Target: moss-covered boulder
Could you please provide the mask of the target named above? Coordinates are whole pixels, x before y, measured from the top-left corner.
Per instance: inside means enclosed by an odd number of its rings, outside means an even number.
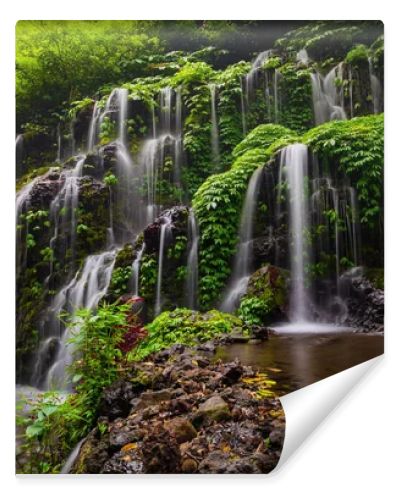
[[[250,325],[264,325],[281,318],[285,316],[288,297],[288,272],[282,269],[272,265],[266,265],[259,269],[250,277],[246,294],[242,297],[238,311],[239,317],[246,323]]]

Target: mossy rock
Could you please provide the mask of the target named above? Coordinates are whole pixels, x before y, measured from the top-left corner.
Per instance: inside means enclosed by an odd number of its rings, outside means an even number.
[[[282,269],[272,265],[266,265],[259,269],[250,277],[246,294],[242,297],[238,313],[240,318],[247,324],[260,325],[264,325],[271,321],[279,319],[285,314],[288,297],[288,272]]]

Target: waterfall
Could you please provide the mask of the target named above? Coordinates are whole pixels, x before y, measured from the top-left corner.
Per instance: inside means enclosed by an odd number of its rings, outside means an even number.
[[[309,213],[307,200],[304,191],[305,187],[304,182],[307,175],[308,159],[308,153],[307,146],[300,144],[293,144],[284,148],[281,154],[281,168],[284,168],[288,185],[289,192],[288,207],[289,211],[290,249],[290,265],[291,277],[290,308],[289,317],[291,322],[296,323],[305,323],[309,318],[309,306],[308,291],[306,285],[306,268],[309,263],[309,250],[306,238],[309,228],[308,212]]]
[[[125,145],[127,138],[127,129],[126,122],[128,115],[128,90],[126,89],[120,88],[116,90],[117,100],[119,113],[118,116],[118,138],[121,144]]]
[[[78,443],[74,448],[68,457],[62,468],[60,472],[60,474],[69,474],[80,452],[82,446],[86,439],[86,437],[81,440]]]
[[[95,101],[93,108],[92,116],[89,125],[87,144],[87,150],[88,152],[92,151],[97,143],[98,137],[98,128],[101,111],[97,101]]]
[[[305,50],[304,48],[297,52],[296,57],[297,62],[302,64],[304,65],[308,65],[310,60],[306,48]]]
[[[343,88],[341,87],[339,92],[336,83],[338,79],[342,81],[343,79],[343,62],[334,67],[324,78],[318,73],[311,73],[312,94],[315,120],[316,125],[333,120],[346,120],[347,118],[344,109],[344,97]]]
[[[17,176],[22,175],[23,171],[24,156],[24,143],[23,134],[18,134],[16,138],[15,144],[16,150],[16,172]]]
[[[352,68],[350,64],[349,63],[348,71],[349,91],[349,98],[350,114],[350,118],[353,118],[354,116],[353,96],[353,81]]]
[[[247,133],[246,115],[246,111],[244,91],[244,87],[243,78],[241,78],[240,83],[240,94],[241,110],[242,126],[243,136],[245,137]]]
[[[182,101],[181,88],[179,87],[176,91],[175,121],[175,133],[174,156],[174,161],[173,180],[176,185],[180,185],[180,174],[182,159]]]
[[[161,127],[164,133],[171,133],[171,127],[172,105],[172,88],[168,86],[162,89],[161,88],[160,97],[161,123]]]
[[[61,136],[61,126],[60,121],[57,125],[57,151],[56,162],[59,163],[61,162],[61,147],[62,143]]]
[[[279,110],[280,106],[279,99],[279,79],[281,75],[277,69],[275,69],[274,74],[274,113],[275,123],[279,123]]]
[[[86,258],[81,271],[78,271],[71,281],[58,292],[51,304],[43,323],[44,331],[48,331],[51,335],[43,340],[39,349],[31,382],[35,387],[44,386],[48,390],[58,389],[62,390],[68,387],[66,368],[73,361],[73,350],[68,341],[73,333],[69,328],[64,328],[59,315],[64,312],[72,314],[78,309],[83,308],[94,309],[106,292],[110,281],[115,259],[115,251],[108,251],[101,254],[90,256]],[[49,357],[48,348],[54,349],[54,343],[58,346],[57,353],[53,362],[48,367]]]
[[[258,54],[252,64],[250,71],[246,74],[245,79],[245,83],[247,102],[251,99],[254,93],[254,90],[257,84],[258,77],[260,70],[269,58],[271,58],[274,53],[274,49],[269,49]]]
[[[219,169],[220,156],[219,149],[219,136],[217,118],[217,112],[216,97],[217,89],[216,84],[209,84],[211,103],[211,140],[212,160],[215,170]]]
[[[199,236],[199,230],[197,221],[193,209],[191,209],[189,214],[188,225],[190,248],[187,261],[187,277],[186,282],[187,300],[188,308],[193,309],[198,309],[198,258]]]
[[[141,247],[137,252],[136,257],[133,262],[132,267],[132,286],[133,294],[136,296],[140,295],[139,294],[139,285],[140,269],[140,265],[143,254],[145,250],[145,243],[143,243]]]
[[[162,290],[163,265],[166,242],[170,233],[171,227],[171,220],[168,216],[164,216],[160,228],[160,237],[158,259],[158,270],[156,291],[155,312],[155,316],[159,315],[161,311],[162,302],[161,298]]]
[[[76,152],[76,148],[75,131],[75,119],[72,119],[70,122],[70,138],[69,136],[70,144],[70,157],[75,156]]]
[[[232,312],[238,307],[241,296],[245,293],[250,275],[251,269],[253,228],[256,209],[258,200],[258,196],[264,171],[262,166],[253,173],[248,186],[242,210],[239,231],[239,243],[235,257],[232,278],[221,305],[221,310],[227,312]]]
[[[22,237],[28,232],[27,222],[25,222],[25,232],[22,224],[20,218],[23,213],[29,210],[29,205],[32,189],[41,178],[39,177],[34,179],[19,191],[16,196],[16,205],[15,209],[16,225],[16,277],[18,278],[23,268],[25,268],[27,256],[27,249]]]
[[[373,64],[372,58],[370,56],[368,59],[369,68],[369,72],[371,91],[373,106],[373,110],[374,114],[381,113],[381,106],[382,88],[379,80],[374,73]]]
[[[76,161],[75,167],[64,172],[64,184],[50,205],[50,217],[53,227],[53,233],[49,245],[52,251],[53,256],[50,268],[50,276],[52,273],[54,256],[57,246],[60,243],[59,238],[61,225],[61,233],[63,237],[63,252],[64,258],[70,249],[71,259],[74,263],[75,252],[76,232],[77,223],[76,214],[78,208],[79,194],[79,184],[82,173],[83,167],[86,157],[84,156],[79,156]]]

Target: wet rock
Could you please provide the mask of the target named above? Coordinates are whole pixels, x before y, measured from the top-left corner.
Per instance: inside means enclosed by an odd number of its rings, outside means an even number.
[[[188,207],[184,206],[176,206],[162,212],[159,217],[145,228],[143,232],[145,245],[146,245],[146,253],[150,253],[158,251],[161,231],[161,227],[165,222],[166,218],[170,220],[170,227],[172,236],[174,240],[178,236],[187,236],[187,223],[189,211]]]
[[[144,468],[144,473],[176,473],[180,472],[181,457],[179,447],[176,441],[162,425],[157,425],[152,431],[143,441],[142,449]]]
[[[217,474],[226,473],[228,468],[230,464],[230,459],[229,454],[219,451],[212,451],[206,458],[200,462],[198,469],[200,473],[206,473]]]
[[[103,464],[109,459],[107,438],[105,437],[99,438],[98,428],[94,428],[89,434],[82,445],[77,458],[71,469],[71,473],[88,474],[96,474],[100,472]]]
[[[103,392],[99,407],[99,411],[100,415],[109,417],[112,420],[121,417],[127,417],[131,409],[131,404],[130,402],[136,394],[132,383],[124,380],[118,380]]]
[[[340,281],[341,294],[344,299],[347,308],[347,312],[345,320],[347,324],[365,332],[376,331],[383,330],[384,320],[384,291],[374,286],[372,282],[367,278],[368,270],[358,267],[348,271],[341,276]]]
[[[237,362],[235,362],[230,364],[225,368],[223,370],[221,378],[221,382],[228,385],[231,385],[235,383],[239,380],[243,373],[243,367]]]
[[[263,326],[253,325],[251,328],[251,332],[252,336],[256,339],[262,340],[266,340],[269,338],[270,330],[268,327]]]
[[[215,395],[206,400],[205,402],[200,405],[198,411],[195,416],[195,421],[203,420],[205,418],[216,421],[221,421],[226,419],[230,417],[230,412],[228,404],[219,396]]]
[[[190,441],[198,435],[196,430],[189,420],[181,417],[176,417],[170,421],[165,424],[165,426],[168,431],[176,440],[179,445],[185,442]]]
[[[137,411],[151,406],[157,405],[162,402],[171,400],[173,394],[171,390],[165,389],[166,390],[153,391],[149,391],[145,392],[138,398],[131,401],[133,411]]]
[[[197,348],[198,351],[213,352],[214,352],[216,351],[216,347],[214,343],[209,341],[203,344],[198,345]]]

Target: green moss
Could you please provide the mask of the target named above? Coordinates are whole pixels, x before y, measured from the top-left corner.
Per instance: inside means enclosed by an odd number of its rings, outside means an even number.
[[[367,268],[365,272],[366,277],[370,280],[374,287],[384,290],[384,269],[382,268]]]
[[[229,333],[236,327],[243,328],[243,324],[241,320],[234,316],[214,310],[205,313],[201,313],[187,309],[177,309],[171,312],[165,312],[160,315],[147,327],[149,334],[128,357],[132,360],[139,360],[144,358],[150,354],[169,347],[175,344],[182,344],[191,346]]]
[[[16,190],[17,192],[36,178],[43,175],[48,172],[51,167],[51,165],[49,166],[44,166],[36,168],[33,169],[18,179],[16,183]]]
[[[249,281],[246,293],[241,300],[238,312],[240,318],[247,324],[260,325],[265,325],[275,317],[277,313],[281,312],[287,300],[287,276],[284,271],[274,266],[267,265],[256,271],[251,277]]]
[[[353,65],[358,65],[356,64],[368,62],[368,59],[369,55],[367,47],[364,45],[360,44],[353,48],[348,52],[346,56],[345,61],[346,62]]]

